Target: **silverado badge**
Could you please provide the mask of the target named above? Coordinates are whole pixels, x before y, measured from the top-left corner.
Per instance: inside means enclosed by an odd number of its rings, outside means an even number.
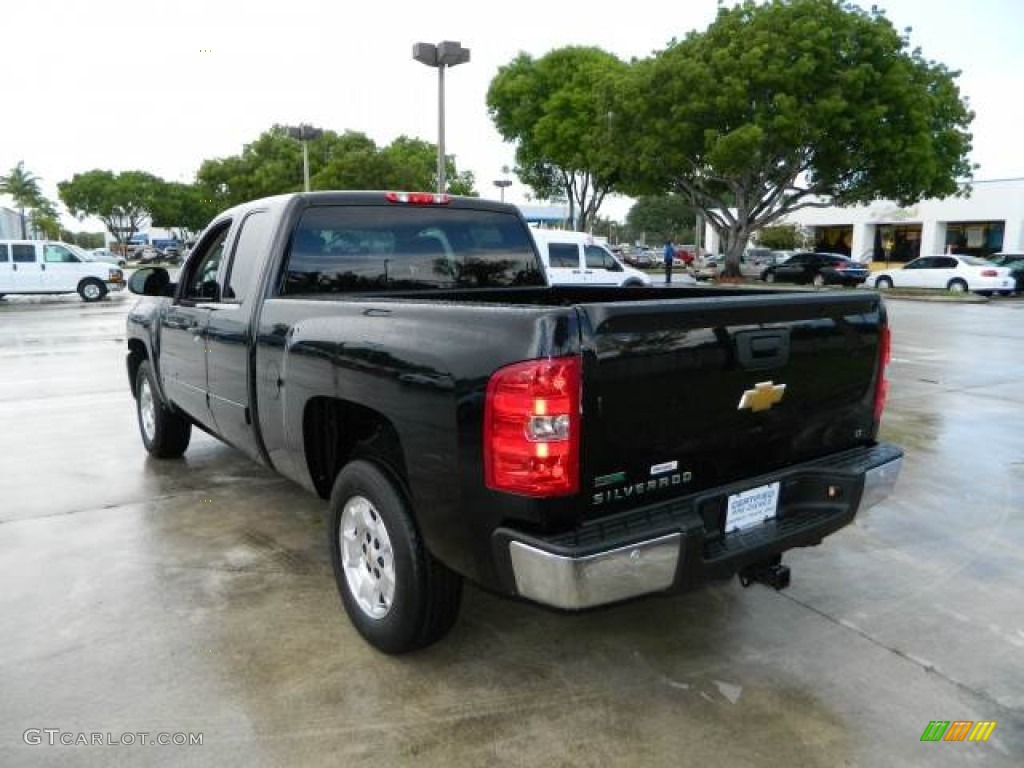
[[[749,409],[754,412],[767,410],[781,401],[784,395],[786,386],[785,384],[774,385],[772,381],[756,383],[754,388],[744,391],[738,406],[738,410]]]

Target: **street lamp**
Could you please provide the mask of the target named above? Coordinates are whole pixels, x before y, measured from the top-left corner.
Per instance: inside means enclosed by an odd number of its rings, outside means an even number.
[[[287,133],[289,136],[298,140],[302,143],[303,155],[303,167],[304,189],[308,193],[310,189],[308,151],[307,141],[319,138],[323,135],[323,130],[307,124],[301,124],[297,126],[290,126],[286,128]]]
[[[504,202],[504,198],[505,188],[511,186],[512,181],[508,179],[498,179],[493,182],[494,185],[500,189],[500,196],[501,202]]]
[[[444,41],[436,45],[427,43],[416,43],[413,47],[413,58],[427,66],[436,67],[438,71],[438,133],[437,156],[437,193],[445,193],[445,163],[444,144],[445,122],[444,93],[444,68],[470,61],[470,49],[462,47],[460,43],[455,41]]]

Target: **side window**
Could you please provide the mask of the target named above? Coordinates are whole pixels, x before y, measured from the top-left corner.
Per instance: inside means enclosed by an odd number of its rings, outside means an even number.
[[[920,258],[911,265],[907,266],[915,269],[933,269],[937,267],[937,260],[932,257],[928,257],[924,258]]]
[[[30,244],[12,244],[12,249],[13,261],[16,263],[36,263],[36,250],[34,245]]]
[[[78,263],[79,259],[66,248],[60,245],[47,243],[44,248],[44,261],[47,263]]]
[[[616,260],[605,249],[600,246],[594,245],[588,245],[585,248],[586,267],[592,269],[605,269],[609,271],[621,271],[622,269]]]
[[[945,257],[940,257],[935,260],[939,263],[935,266],[942,269],[955,269],[958,267],[958,263],[956,259]]]
[[[221,293],[217,277],[224,254],[224,246],[230,227],[230,221],[225,222],[207,238],[197,246],[197,252],[190,259],[190,274],[185,278],[186,282],[183,298],[192,301],[218,301]]]
[[[549,243],[548,247],[549,251],[549,266],[553,268],[579,268],[579,255],[578,246],[574,244],[553,243]]]
[[[5,263],[9,261],[9,250],[7,244],[0,244],[0,263]]]
[[[262,262],[261,255],[267,251],[270,218],[265,211],[253,211],[244,220],[233,253],[223,296],[224,301],[241,302],[247,298],[257,275],[258,266]]]

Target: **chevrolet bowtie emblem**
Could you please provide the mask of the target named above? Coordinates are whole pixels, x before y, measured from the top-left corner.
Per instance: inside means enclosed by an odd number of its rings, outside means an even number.
[[[754,412],[767,410],[781,401],[784,395],[786,386],[785,384],[774,385],[772,381],[756,383],[754,388],[744,391],[738,406],[738,410],[749,409]]]

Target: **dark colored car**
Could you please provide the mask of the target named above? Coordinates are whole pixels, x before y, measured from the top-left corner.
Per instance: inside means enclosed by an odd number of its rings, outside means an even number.
[[[1015,293],[1024,293],[1024,253],[998,253],[991,256],[990,260],[998,266],[1010,268],[1012,277],[1015,279]]]
[[[835,285],[857,286],[866,280],[870,271],[866,265],[860,264],[843,255],[831,253],[798,252],[783,263],[769,266],[761,273],[761,279],[769,283],[780,282],[812,284],[816,286]]]

